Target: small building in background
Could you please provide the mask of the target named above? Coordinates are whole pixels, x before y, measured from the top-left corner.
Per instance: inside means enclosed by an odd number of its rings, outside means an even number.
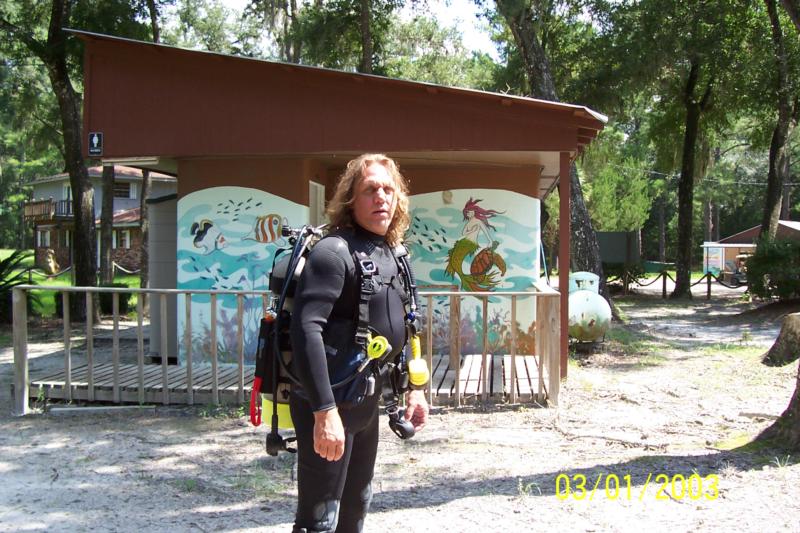
[[[742,269],[747,256],[751,255],[755,252],[756,244],[761,232],[761,226],[756,226],[722,239],[717,242],[703,242],[703,272],[718,275],[732,274]],[[796,221],[782,220],[778,222],[777,238],[800,241],[800,222]]]

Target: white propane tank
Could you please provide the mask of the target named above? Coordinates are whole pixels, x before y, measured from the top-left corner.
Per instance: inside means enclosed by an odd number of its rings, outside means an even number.
[[[568,329],[569,336],[579,341],[592,342],[601,339],[609,328],[612,316],[609,304],[602,296],[590,290],[576,290],[569,295],[568,306],[569,306]]]

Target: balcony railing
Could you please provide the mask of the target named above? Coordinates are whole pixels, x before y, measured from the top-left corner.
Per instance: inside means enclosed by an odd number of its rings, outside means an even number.
[[[44,221],[51,220],[57,217],[66,218],[73,216],[73,205],[71,200],[55,200],[51,199],[37,200],[25,203],[24,208],[24,217],[26,221]]]

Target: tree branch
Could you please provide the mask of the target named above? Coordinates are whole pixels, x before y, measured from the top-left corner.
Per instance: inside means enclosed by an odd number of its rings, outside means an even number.
[[[35,55],[41,60],[46,62],[47,53],[45,44],[35,39],[32,33],[24,31],[24,30],[0,16],[0,28],[10,35],[13,38],[18,40]]]

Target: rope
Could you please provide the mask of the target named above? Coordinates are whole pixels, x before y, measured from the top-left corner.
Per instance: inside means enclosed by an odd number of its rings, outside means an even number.
[[[695,286],[699,284],[709,277],[713,277],[714,276],[710,273],[707,273],[697,281],[694,283],[690,284],[690,288]]]
[[[662,273],[654,279],[648,283],[641,283],[638,279],[634,279],[633,282],[642,287],[646,287],[651,285],[658,281],[662,276],[666,275],[666,273]]]
[[[112,261],[112,268],[117,269],[127,274],[137,274],[141,272],[141,268],[136,270],[128,270],[116,263],[116,262]]]
[[[25,270],[25,272],[32,273],[36,273],[41,276],[50,279],[58,277],[67,272],[71,270],[72,266],[68,266],[59,272],[52,274],[47,274],[42,270],[38,268],[30,267]]]

